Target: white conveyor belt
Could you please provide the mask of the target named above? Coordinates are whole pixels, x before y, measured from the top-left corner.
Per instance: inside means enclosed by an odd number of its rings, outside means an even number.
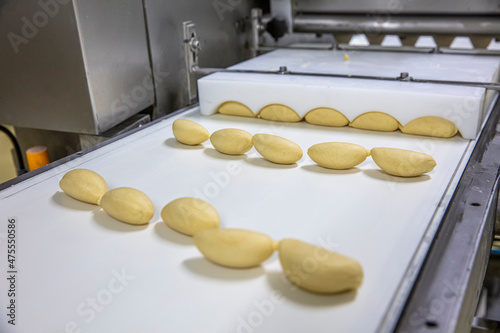
[[[443,139],[367,131],[350,128],[329,128],[302,123],[288,124],[255,119],[220,115],[204,116],[196,108],[155,124],[0,192],[1,250],[5,255],[8,217],[15,217],[17,222],[16,287],[17,323],[10,326],[4,313],[0,322],[1,332],[111,332],[331,332],[370,333],[387,324],[388,311],[421,261],[475,142],[458,137]],[[360,261],[365,271],[365,281],[357,292],[325,296],[313,294],[295,288],[284,279],[276,254],[259,268],[231,270],[206,261],[194,246],[191,238],[167,228],[161,220],[160,211],[169,201],[186,196],[197,196],[208,200],[219,212],[223,227],[250,229],[268,234],[276,240],[290,237],[327,247]],[[179,144],[173,137],[171,124],[178,117],[193,119],[211,131],[232,127],[241,128],[253,133],[273,133],[293,140],[304,149],[304,157],[296,165],[286,166],[270,163],[258,155],[254,148],[246,155],[230,156],[217,153],[208,140],[202,147],[190,147]],[[437,162],[437,167],[427,175],[408,179],[389,176],[380,170],[370,158],[354,169],[342,171],[328,170],[315,165],[305,153],[310,145],[329,141],[351,142],[367,147],[392,147],[422,151],[431,154]],[[149,226],[132,226],[114,220],[97,207],[76,201],[60,191],[58,183],[64,174],[74,168],[87,168],[102,174],[111,188],[129,186],[145,192],[155,204],[155,214]],[[0,283],[2,312],[6,312],[8,281],[3,277]],[[2,274],[8,271],[6,255],[0,262]]]

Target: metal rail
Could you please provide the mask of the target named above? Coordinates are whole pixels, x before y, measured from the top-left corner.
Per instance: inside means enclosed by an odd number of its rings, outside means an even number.
[[[439,80],[414,78],[407,72],[401,72],[399,76],[395,77],[385,76],[358,75],[327,73],[303,72],[295,71],[291,71],[285,66],[281,66],[277,71],[263,70],[228,69],[220,68],[205,68],[197,66],[193,66],[191,69],[192,72],[202,74],[210,74],[219,72],[226,73],[257,74],[286,75],[321,77],[346,78],[351,79],[364,79],[373,80],[394,81],[405,82],[424,83],[452,85],[476,87],[500,91],[500,83],[486,82],[461,81],[449,80]]]
[[[408,34],[417,35],[442,35],[465,36],[498,37],[500,34],[500,21],[497,17],[487,16],[476,17],[458,16],[400,16],[392,15],[384,18],[367,15],[297,15],[293,21],[293,28],[294,32],[318,33],[353,33],[386,34],[404,35]]]
[[[430,333],[469,332],[477,305],[492,243],[499,186],[500,148],[500,99],[492,111],[459,182],[424,262],[411,294],[401,315],[395,333],[417,332]]]

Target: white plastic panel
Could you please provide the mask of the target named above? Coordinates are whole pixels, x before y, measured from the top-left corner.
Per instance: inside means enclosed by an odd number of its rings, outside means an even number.
[[[200,105],[202,114],[209,115],[217,112],[219,106],[226,101],[235,101],[245,104],[256,114],[264,107],[270,104],[282,104],[291,107],[303,118],[310,110],[319,107],[329,107],[339,110],[351,121],[361,114],[372,111],[384,112],[393,116],[403,125],[414,119],[425,116],[437,116],[445,118],[455,123],[464,138],[475,139],[482,121],[483,108],[488,110],[489,106],[484,103],[485,89],[465,86],[338,78],[259,74],[225,73],[216,73],[198,80]],[[489,82],[496,81],[499,58],[495,57],[385,52],[306,50],[277,50],[231,67],[233,69],[266,70],[278,70],[280,66],[286,66],[290,71],[397,77],[402,72],[408,72],[413,78],[426,79]],[[349,61],[344,61],[344,54],[349,54]]]
[[[2,317],[0,331],[5,332],[136,332],[377,332],[431,221],[439,221],[453,190],[453,186],[468,158],[473,142],[457,137],[449,139],[432,139],[395,133],[380,133],[347,128],[335,129],[301,123],[287,124],[223,115],[201,116],[197,108],[179,116],[199,122],[210,131],[232,127],[241,128],[253,133],[272,133],[294,140],[306,152],[308,147],[319,142],[340,141],[356,143],[368,148],[383,146],[417,150],[432,154],[439,165],[426,176],[408,179],[392,177],[384,173],[369,159],[354,169],[343,171],[326,170],[316,165],[305,155],[296,165],[282,166],[265,161],[254,149],[242,156],[229,156],[218,153],[208,141],[199,147],[182,146],[172,137],[171,124],[178,116],[166,120],[0,192],[1,252],[6,252],[7,218],[17,218],[17,326],[8,325],[5,314],[8,300],[6,279],[0,279]],[[277,240],[290,237],[324,246],[359,260],[364,268],[365,280],[358,292],[327,296],[315,295],[294,288],[284,280],[276,254],[261,267],[250,269],[232,269],[220,267],[205,260],[192,243],[192,239],[167,228],[160,219],[160,210],[170,201],[183,196],[197,196],[209,201],[220,212],[222,227],[243,228],[266,233]],[[137,188],[149,195],[155,206],[155,215],[148,227],[132,226],[114,220],[97,207],[76,201],[60,191],[58,184],[64,173],[74,168],[89,168],[101,174],[112,188],[126,186]],[[8,269],[4,255],[0,267],[3,275]]]

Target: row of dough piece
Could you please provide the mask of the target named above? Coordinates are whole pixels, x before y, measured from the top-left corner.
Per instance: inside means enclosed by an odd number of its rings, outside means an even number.
[[[294,239],[284,239],[276,242],[266,234],[243,229],[220,229],[220,216],[213,206],[201,199],[184,197],[171,201],[161,211],[161,218],[167,226],[178,232],[194,237],[194,244],[205,257],[216,264],[233,268],[248,268],[257,266],[269,259],[274,252],[278,251],[280,262],[285,274],[290,281],[305,290],[312,292],[329,294],[358,289],[363,281],[363,269],[358,261],[340,254]],[[60,188],[69,196],[80,201],[101,206],[108,214],[120,221],[135,225],[148,224],[154,214],[154,206],[149,197],[141,191],[130,188],[118,188],[108,191],[108,186],[103,177],[89,169],[75,169],[66,173],[60,181]],[[300,274],[312,260],[315,267],[313,271],[307,270],[308,275]]]
[[[300,146],[293,141],[274,135],[260,133],[253,135],[241,129],[230,128],[217,130],[210,135],[207,129],[193,121],[185,119],[176,119],[173,124],[173,133],[176,139],[181,143],[189,145],[198,145],[209,139],[216,150],[224,154],[233,155],[246,154],[253,146],[265,159],[278,164],[292,164],[298,162],[303,157],[303,152]],[[433,170],[436,165],[435,161],[430,155],[414,151],[392,148],[375,148],[368,150],[359,145],[345,142],[326,142],[313,145],[307,151],[310,158],[319,165],[326,168],[339,170],[350,169],[363,162],[368,156],[372,156],[375,163],[385,172],[395,176],[404,177],[416,177]]]
[[[402,126],[397,119],[383,112],[374,111],[365,113],[357,117],[350,122],[348,118],[339,111],[332,108],[322,107],[311,110],[304,117],[305,121],[311,124],[336,127],[343,127],[348,125],[355,128],[370,130],[391,132],[399,129],[402,133],[409,134],[447,138],[455,136],[458,132],[458,128],[450,121],[441,117],[431,116],[420,117],[411,121],[407,124]],[[252,117],[257,117],[268,120],[287,122],[298,122],[303,120],[293,109],[287,106],[279,104],[273,104],[263,107],[257,115],[245,105],[241,103],[232,101],[224,102],[217,111],[222,114]]]

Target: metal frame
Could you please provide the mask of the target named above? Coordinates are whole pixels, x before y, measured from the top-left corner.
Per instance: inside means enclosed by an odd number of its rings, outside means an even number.
[[[188,89],[188,99],[190,104],[195,103],[197,99],[197,85],[196,78],[192,74],[191,69],[190,71],[191,66],[197,66],[198,62],[198,56],[200,48],[200,44],[197,36],[195,28],[195,24],[190,21],[185,21],[187,22],[183,22],[183,29],[184,45],[186,72],[187,81]]]
[[[347,50],[394,51],[453,54],[500,55],[500,51],[485,49],[493,37],[500,36],[500,26],[496,20],[486,17],[479,19],[468,16],[454,17],[443,17],[421,16],[401,19],[386,10],[379,13],[366,13],[367,3],[363,3],[359,8],[363,15],[306,15],[297,13],[298,2],[292,5],[286,0],[272,0],[272,15],[277,15],[285,17],[290,33],[332,33],[337,41],[329,48]],[[470,36],[475,49],[459,49],[447,47],[452,40],[447,41],[450,36]],[[395,34],[401,37],[411,37],[412,43],[407,44],[402,40],[403,46],[397,47],[379,45],[385,35]],[[260,36],[264,31],[262,12],[252,11],[252,20],[260,23],[251,27],[251,36]],[[437,38],[435,47],[417,47],[413,45],[419,35],[426,35],[427,33]],[[354,46],[347,44],[353,34],[365,34],[369,40],[373,40],[375,44],[364,46]],[[295,48],[288,46],[265,46],[258,42],[261,38],[254,38],[252,40],[252,49],[263,52],[281,48]],[[329,1],[301,2],[302,5],[322,8],[332,7],[337,8],[341,4],[337,2],[333,5]],[[491,20],[490,24],[485,24],[487,20]],[[409,3],[404,6],[410,6],[415,4]],[[473,4],[468,4],[469,11]],[[444,20],[448,25],[441,25]],[[427,8],[430,6],[423,6],[420,8]],[[421,21],[427,23],[422,25]],[[353,5],[349,5],[351,10]],[[387,16],[390,20],[386,21]]]
[[[369,13],[373,13],[384,14],[389,13],[412,14],[453,15],[494,15],[500,13],[500,9],[497,2],[493,2],[488,0],[463,0],[450,2],[446,0],[421,0],[417,1],[409,0],[400,0],[393,2],[385,0],[338,0],[334,1],[328,0],[294,0],[294,6],[296,11],[308,13],[358,13],[362,14]],[[276,2],[281,0],[272,0]]]
[[[439,227],[398,323],[395,332],[469,332],[471,327],[485,274],[492,242],[499,186],[500,150],[500,104],[498,100],[485,125]]]
[[[476,36],[492,38],[497,37],[500,32],[500,22],[496,17],[456,16],[400,16],[389,14],[387,20],[380,20],[381,18],[369,14],[355,15],[314,15],[302,14],[294,17],[293,24],[293,31],[297,32],[314,33],[366,33],[369,35],[430,35],[434,36],[438,35],[457,36]]]
[[[479,82],[465,81],[424,79],[414,78],[407,72],[401,72],[399,77],[391,77],[364,75],[358,75],[327,73],[301,72],[288,70],[286,66],[281,66],[278,71],[262,70],[228,69],[226,68],[203,68],[198,65],[199,54],[201,49],[200,44],[196,36],[196,28],[194,23],[188,21],[183,23],[184,29],[185,59],[188,82],[188,92],[191,102],[194,102],[197,96],[196,84],[196,80],[194,76],[196,73],[205,75],[219,72],[230,73],[253,74],[267,74],[290,75],[306,76],[327,77],[376,80],[423,83],[479,87],[494,90],[500,90],[500,83],[490,82]],[[256,54],[259,43],[259,33],[261,25],[259,17],[263,12],[259,9],[252,9],[252,52]]]

